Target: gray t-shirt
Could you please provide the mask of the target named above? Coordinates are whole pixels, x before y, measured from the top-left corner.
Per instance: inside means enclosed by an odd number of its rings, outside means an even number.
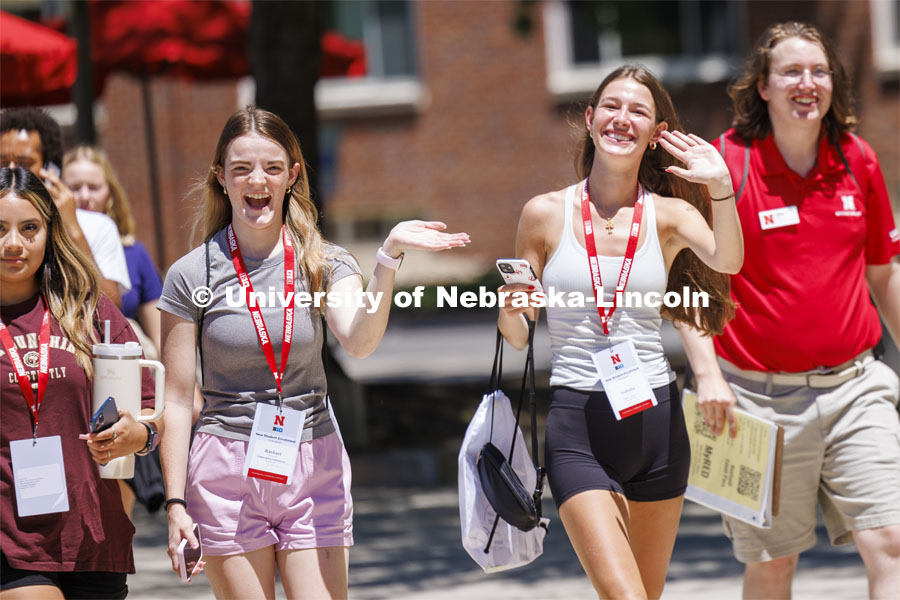
[[[203,394],[205,405],[197,424],[197,430],[227,438],[248,441],[257,403],[276,404],[277,389],[246,304],[230,306],[243,296],[228,247],[226,233],[223,229],[209,241],[209,250],[211,302],[205,311],[201,337],[203,364]],[[327,385],[321,354],[323,339],[323,322],[317,308],[299,306],[300,297],[296,298],[290,353],[282,384],[284,405],[297,410],[308,410],[301,441],[309,441],[332,433],[335,429],[326,403]],[[196,289],[207,285],[205,246],[199,246],[174,263],[167,273],[157,308],[198,324],[201,310],[191,298]],[[244,259],[254,291],[266,293],[266,304],[260,306],[277,364],[281,368],[281,350],[284,326],[284,310],[278,295],[284,291],[283,252],[262,260]],[[360,272],[358,264],[345,249],[327,243],[324,248],[333,273],[326,273],[326,286]],[[310,291],[305,279],[298,268],[295,293]],[[274,307],[267,302],[274,297]]]

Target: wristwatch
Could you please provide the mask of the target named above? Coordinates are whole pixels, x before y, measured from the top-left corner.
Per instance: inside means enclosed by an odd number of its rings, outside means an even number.
[[[135,453],[138,456],[145,456],[157,448],[159,439],[159,435],[155,425],[151,422],[145,422],[141,422],[147,429],[148,434],[147,437],[147,441],[144,447]]]

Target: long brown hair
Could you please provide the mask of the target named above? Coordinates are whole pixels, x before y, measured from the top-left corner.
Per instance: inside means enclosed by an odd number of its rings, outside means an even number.
[[[721,334],[726,323],[734,316],[735,306],[730,295],[730,285],[728,276],[713,269],[704,263],[689,249],[685,248],[676,257],[669,272],[667,290],[681,292],[686,285],[691,293],[705,291],[710,297],[709,306],[702,310],[698,307],[662,307],[661,313],[670,320],[683,322],[709,333]],[[644,151],[637,179],[648,190],[658,195],[681,198],[696,207],[708,224],[712,223],[709,197],[705,187],[665,172],[666,167],[678,164],[676,159],[662,149]],[[591,98],[590,106],[595,108],[606,87],[617,79],[630,78],[645,86],[651,93],[655,106],[656,124],[666,122],[669,130],[683,131],[670,96],[652,73],[643,65],[625,65],[616,69],[603,80]],[[582,121],[575,161],[575,169],[578,177],[584,178],[589,175],[593,164],[595,149],[590,133],[585,131]]]
[[[96,342],[93,324],[99,298],[99,276],[92,262],[75,246],[62,223],[60,214],[49,193],[38,178],[25,168],[19,167],[12,169],[0,167],[0,199],[11,194],[32,204],[47,224],[48,235],[43,260],[36,274],[51,314],[55,318],[64,334],[74,346],[76,359],[88,379],[93,377],[91,345]]]
[[[737,132],[746,139],[764,139],[771,130],[767,102],[760,97],[757,86],[760,81],[768,77],[770,73],[772,50],[780,43],[790,38],[801,38],[822,47],[828,61],[828,66],[832,73],[832,94],[831,105],[823,120],[829,140],[836,144],[840,135],[855,128],[859,120],[854,112],[851,87],[843,65],[832,43],[828,40],[813,26],[805,23],[791,21],[772,25],[764,31],[735,81],[728,86],[727,91],[732,100],[735,117],[733,124]]]
[[[311,293],[324,291],[326,274],[331,271],[326,259],[330,245],[325,242],[317,228],[318,211],[311,200],[306,167],[298,140],[287,124],[275,114],[255,107],[248,107],[235,113],[227,121],[219,138],[208,175],[199,185],[203,195],[203,204],[196,223],[205,243],[232,221],[231,205],[216,177],[216,167],[224,167],[226,150],[231,142],[238,137],[252,133],[257,133],[272,140],[283,148],[288,156],[288,168],[298,162],[301,168],[297,179],[288,190],[283,205],[283,220],[293,239],[301,272],[305,275]]]
[[[72,163],[82,160],[94,163],[102,169],[109,189],[109,197],[103,211],[114,220],[117,226],[124,245],[129,246],[134,245],[135,237],[135,223],[127,196],[105,152],[93,146],[81,145],[66,152],[63,159],[63,169]]]

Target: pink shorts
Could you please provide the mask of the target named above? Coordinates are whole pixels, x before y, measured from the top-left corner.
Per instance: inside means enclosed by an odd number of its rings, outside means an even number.
[[[353,545],[352,528],[353,505],[350,493],[351,475],[349,460],[339,436],[335,433],[301,444],[291,485],[242,476],[248,443],[199,432],[194,439],[188,463],[186,499],[189,514],[199,526],[204,554],[215,556],[242,554],[273,545],[277,551]]]

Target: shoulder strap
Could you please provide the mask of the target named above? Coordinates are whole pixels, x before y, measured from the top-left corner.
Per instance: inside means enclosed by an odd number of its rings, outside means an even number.
[[[740,198],[747,181],[749,169],[750,153],[750,142],[746,140],[745,141],[744,162],[741,177],[741,184],[736,192],[735,199],[736,203]],[[720,153],[723,158],[725,158],[725,133],[720,134]]]
[[[328,346],[327,321],[323,313],[321,317],[322,331],[323,341],[322,339],[321,356],[322,364],[326,382],[325,404],[327,408],[330,401],[330,391],[328,388],[328,370],[327,366],[329,355]],[[318,310],[313,308],[312,308],[309,310]]]
[[[545,472],[540,463],[538,453],[538,438],[536,420],[536,410],[534,354],[533,350],[535,330],[535,321],[525,317],[528,325],[528,345],[525,372],[523,374],[523,378],[519,401],[516,414],[516,422],[519,422],[526,386],[528,386],[530,413],[531,439],[532,443],[531,452],[533,464],[536,470],[536,487],[533,495],[537,510],[537,518],[541,518],[541,506],[540,501],[543,488],[543,483]],[[514,432],[508,459],[511,465],[515,444],[515,439],[518,431],[518,426]]]
[[[843,150],[839,141],[836,145],[837,150],[840,157],[851,178],[858,189],[864,194],[866,194],[859,181],[855,175]],[[860,155],[863,160],[865,159],[865,150],[859,137],[852,133],[848,133],[856,144],[860,152]]]
[[[197,330],[197,341],[196,341],[200,363],[201,379],[201,385],[205,382],[205,374],[203,366],[202,333],[206,309],[208,307],[204,306],[201,309]],[[205,253],[206,289],[210,290],[211,273],[209,239],[204,243]]]

